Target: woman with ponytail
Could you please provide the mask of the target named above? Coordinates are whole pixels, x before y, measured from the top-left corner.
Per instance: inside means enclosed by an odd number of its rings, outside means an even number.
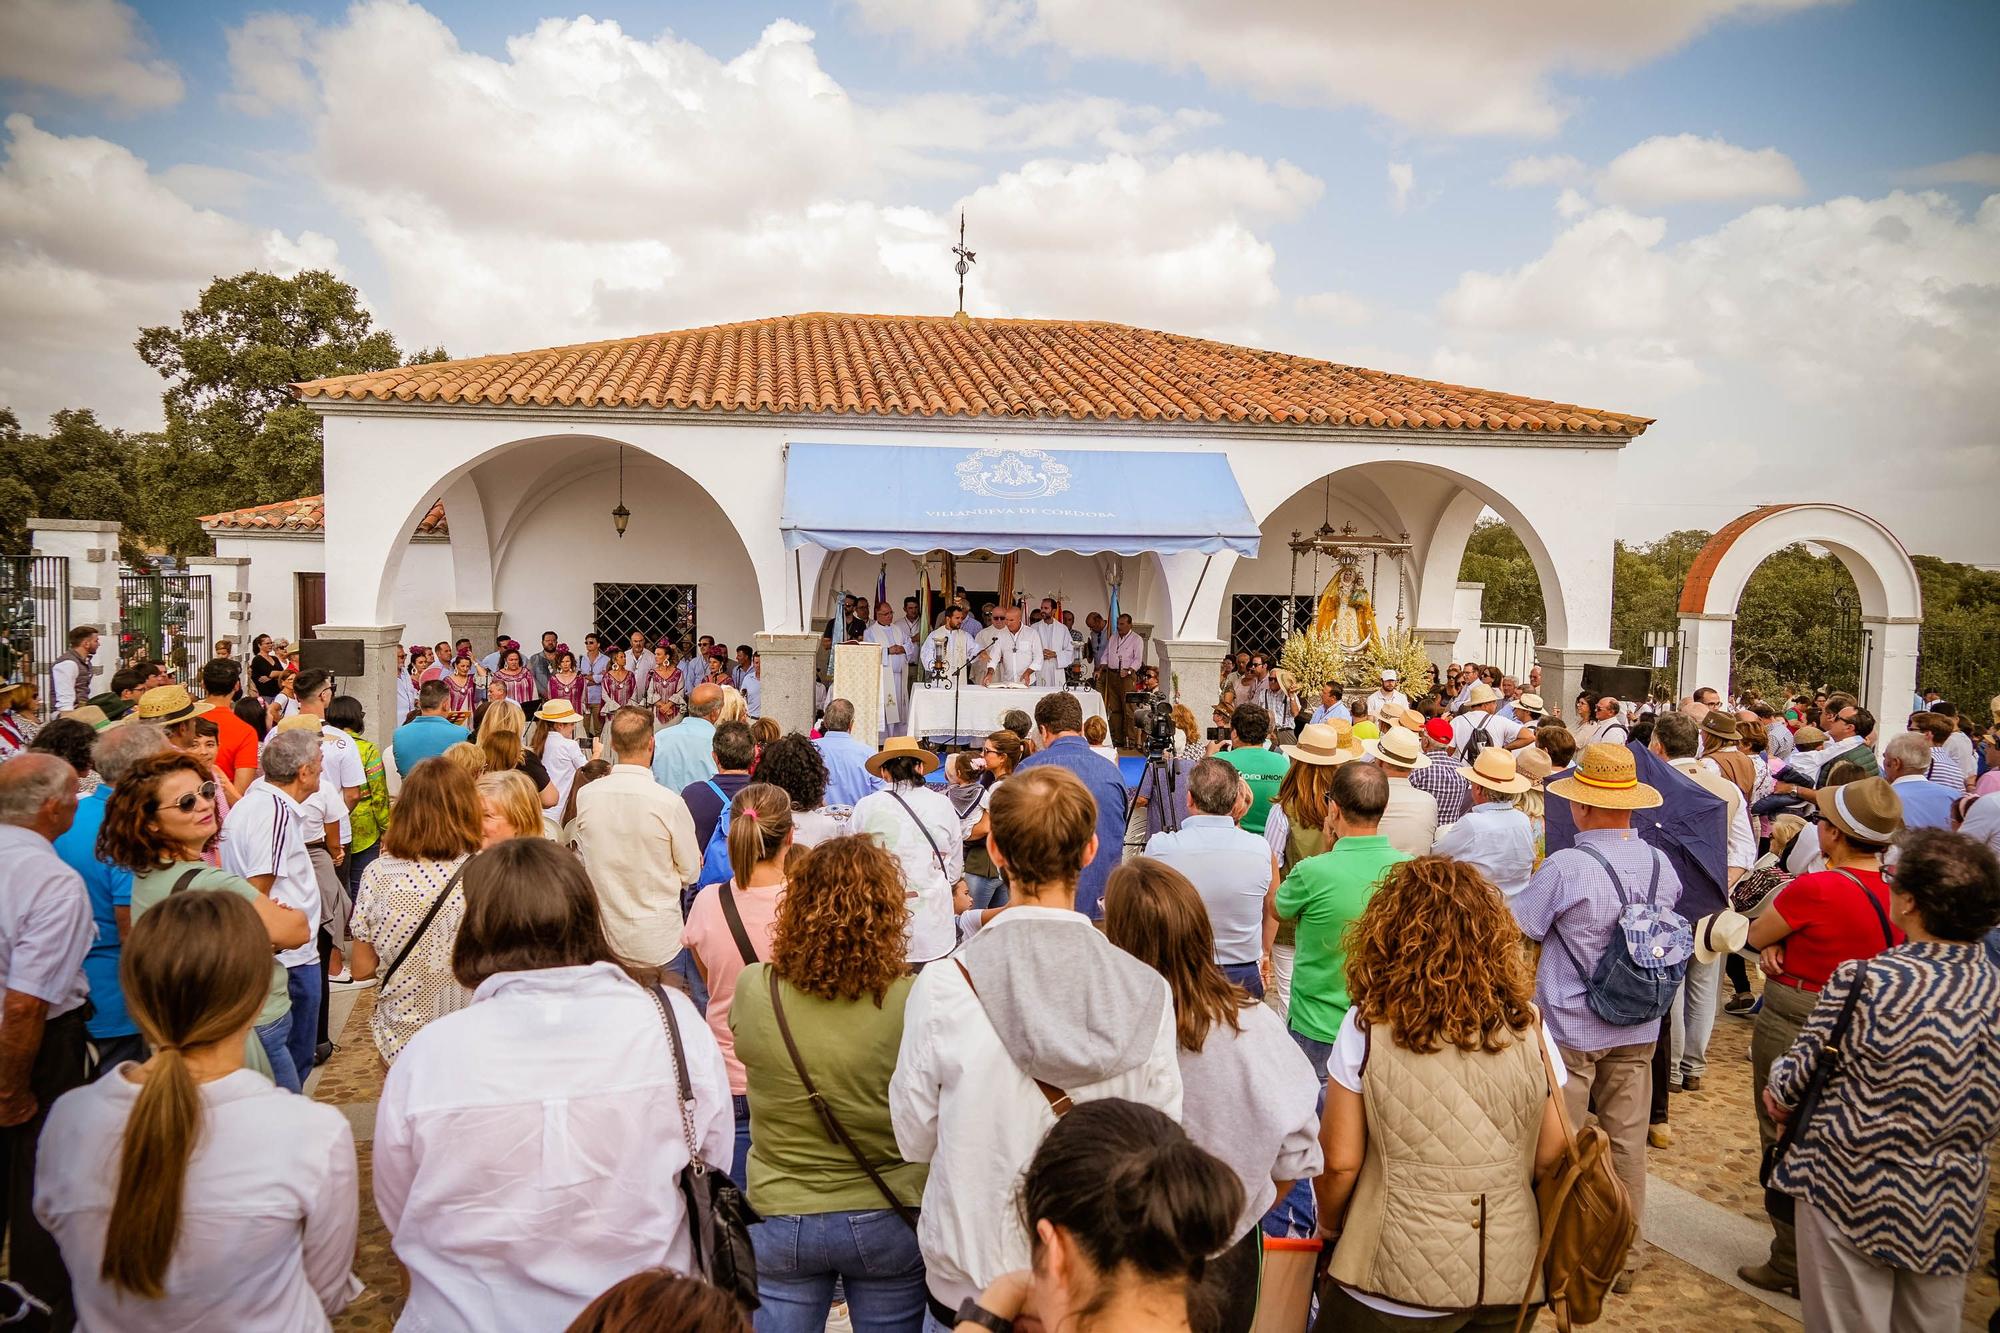
[[[690,908],[683,939],[710,993],[705,1015],[726,1060],[735,1112],[735,1149],[730,1175],[740,1189],[745,1189],[750,1130],[746,1071],[736,1054],[728,1017],[740,975],[747,966],[770,958],[772,934],[786,886],[786,861],[794,842],[792,802],[786,791],[770,783],[752,782],[736,792],[727,811],[727,843],[732,880],[702,888]]]
[[[72,1278],[80,1327],[105,1330],[322,1329],[362,1288],[350,1273],[358,1222],[357,1166],[351,1128],[337,1109],[285,1093],[244,1066],[245,1042],[268,991],[272,953],[266,928],[249,902],[229,892],[194,889],[166,898],[135,923],[124,945],[120,976],[128,1008],[155,1054],[143,1064],[128,1063],[56,1102],[44,1129],[34,1204],[36,1214],[57,1239]]]
[[[996,1278],[977,1298],[978,1311],[963,1308],[954,1333],[980,1333],[995,1326],[978,1318],[980,1312],[1011,1322],[1030,1303],[1043,1328],[1071,1333],[1174,1333],[1207,1325],[1198,1290],[1208,1259],[1228,1246],[1244,1204],[1244,1189],[1227,1164],[1195,1145],[1173,1120],[1157,1110],[1117,1098],[1080,1103],[1054,1124],[1028,1165],[1020,1192],[1020,1221],[1030,1240],[1031,1269]]]

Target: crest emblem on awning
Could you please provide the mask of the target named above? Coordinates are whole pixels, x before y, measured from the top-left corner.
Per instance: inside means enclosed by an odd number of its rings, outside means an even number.
[[[1015,449],[990,447],[971,452],[955,469],[962,490],[990,498],[1009,500],[1028,500],[1057,494],[1070,489],[1070,469],[1039,448]]]

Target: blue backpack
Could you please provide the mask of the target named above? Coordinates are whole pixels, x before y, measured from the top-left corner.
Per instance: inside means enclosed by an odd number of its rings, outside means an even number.
[[[712,779],[705,779],[706,783],[722,802],[722,810],[705,846],[702,865],[694,880],[682,887],[682,909],[684,919],[691,910],[692,903],[701,888],[713,884],[730,882],[734,878],[727,847],[731,800]]]
[[[1594,1014],[1609,1025],[1626,1027],[1659,1022],[1669,1011],[1694,949],[1691,925],[1677,911],[1657,905],[1662,855],[1652,848],[1652,877],[1645,902],[1630,900],[1619,877],[1607,859],[1593,847],[1579,844],[1576,849],[1593,857],[1609,876],[1621,906],[1617,927],[1594,967],[1588,970],[1559,932],[1553,932],[1580,976],[1585,978],[1585,1001]]]

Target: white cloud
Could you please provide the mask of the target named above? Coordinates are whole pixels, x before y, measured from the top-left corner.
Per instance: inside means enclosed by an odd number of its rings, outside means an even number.
[[[1651,137],[1616,157],[1599,175],[1595,192],[1605,202],[1641,208],[1679,203],[1744,201],[1797,198],[1805,193],[1805,184],[1792,160],[1775,148],[1745,149],[1716,137],[1706,138],[1685,134]]]
[[[1362,325],[1375,319],[1375,311],[1368,302],[1351,294],[1333,290],[1329,290],[1293,298],[1293,308],[1298,314],[1316,323],[1328,323],[1345,327]]]
[[[1552,86],[1556,74],[1615,75],[1678,49],[1719,22],[1804,8],[1828,0],[1654,0],[1641,4],[1578,3],[1574,0],[1525,0],[1504,5],[1432,0],[1387,5],[1364,0],[1242,0],[1226,5],[1187,0],[852,0],[865,21],[879,30],[908,35],[924,45],[947,49],[978,42],[1009,50],[1042,43],[1079,57],[1129,59],[1176,70],[1193,67],[1218,84],[1244,89],[1256,96],[1293,105],[1366,107],[1421,133],[1548,135],[1561,125],[1573,107]]]
[[[118,0],[8,0],[0,6],[0,79],[12,79],[84,98],[107,101],[132,112],[175,105],[183,95],[182,79],[172,63],[147,56],[149,47],[132,8]]]
[[[1506,188],[1518,188],[1571,183],[1583,177],[1585,173],[1584,165],[1573,155],[1562,154],[1545,156],[1529,156],[1513,160],[1497,183]]]
[[[1589,200],[1574,188],[1566,188],[1559,194],[1555,207],[1559,216],[1565,219],[1575,218],[1590,210],[1592,206]]]
[[[310,19],[282,13],[258,13],[226,33],[227,52],[234,90],[224,98],[227,103],[251,115],[268,115],[283,111],[310,110],[316,95],[307,59],[316,33],[316,27]]]
[[[2000,189],[2000,152],[1974,152],[1949,161],[1925,166],[1901,173],[1899,179],[1907,184],[1926,185],[1966,184]]]
[[[2000,415],[2000,378],[1992,375],[1992,350],[2000,338],[2000,194],[1969,216],[1942,194],[1897,192],[1878,199],[1840,198],[1807,207],[1758,206],[1707,234],[1669,245],[1666,223],[1608,205],[1572,221],[1537,260],[1503,273],[1467,272],[1440,305],[1447,335],[1438,356],[1439,373],[1475,362],[1487,383],[1662,418],[1630,455],[1634,464],[1688,480],[1686,493],[1645,494],[1633,503],[1659,506],[1662,527],[1680,502],[1713,501],[1719,512],[1678,513],[1677,525],[1722,521],[1757,499],[1801,499],[1799,477],[1839,473],[1832,495],[1865,504],[1919,548],[1942,554],[1992,559],[1990,526],[1979,517],[2000,467],[1989,423]],[[1727,458],[1720,470],[1701,474],[1724,486],[1721,493],[1683,466],[1692,457]]]
[[[441,341],[462,355],[814,308],[949,312],[955,298],[949,251],[957,210],[904,205],[913,182],[941,175],[966,179],[972,246],[980,253],[967,300],[976,313],[1089,315],[1227,332],[1278,306],[1274,252],[1257,227],[1295,217],[1320,194],[1320,182],[1289,164],[1219,150],[1165,153],[1181,139],[1214,123],[1213,115],[1076,95],[1039,101],[950,94],[870,101],[853,95],[820,67],[809,29],[779,20],[735,58],[718,57],[671,34],[643,40],[595,19],[549,20],[508,40],[500,58],[471,52],[431,13],[401,0],[365,0],[305,43],[310,72],[284,85],[312,88],[313,159],[320,184],[367,238],[388,275],[381,316],[407,343]],[[996,153],[1031,158],[996,177],[985,159]],[[384,151],[391,144],[431,145],[424,151]]]
[[[1411,195],[1415,188],[1415,174],[1413,164],[1392,162],[1386,167],[1391,189],[1391,205],[1394,212],[1400,214],[1406,210]]]
[[[336,265],[334,242],[309,231],[296,237],[258,229],[191,203],[125,148],[98,138],[53,136],[19,113],[4,122],[10,139],[0,171],[0,231],[11,243],[0,255],[0,402],[14,407],[24,423],[38,427],[50,412],[68,406],[94,406],[105,420],[119,424],[158,425],[160,380],[131,350],[139,326],[173,320],[211,277],[257,267],[283,272]]]

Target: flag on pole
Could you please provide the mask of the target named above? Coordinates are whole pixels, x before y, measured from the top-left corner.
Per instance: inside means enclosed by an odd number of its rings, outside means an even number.
[[[1119,584],[1114,582],[1109,585],[1109,622],[1106,629],[1107,637],[1117,635],[1116,627],[1119,614]]]
[[[877,583],[873,603],[870,608],[870,617],[872,621],[875,607],[887,601],[886,576],[886,559],[879,566]]]

